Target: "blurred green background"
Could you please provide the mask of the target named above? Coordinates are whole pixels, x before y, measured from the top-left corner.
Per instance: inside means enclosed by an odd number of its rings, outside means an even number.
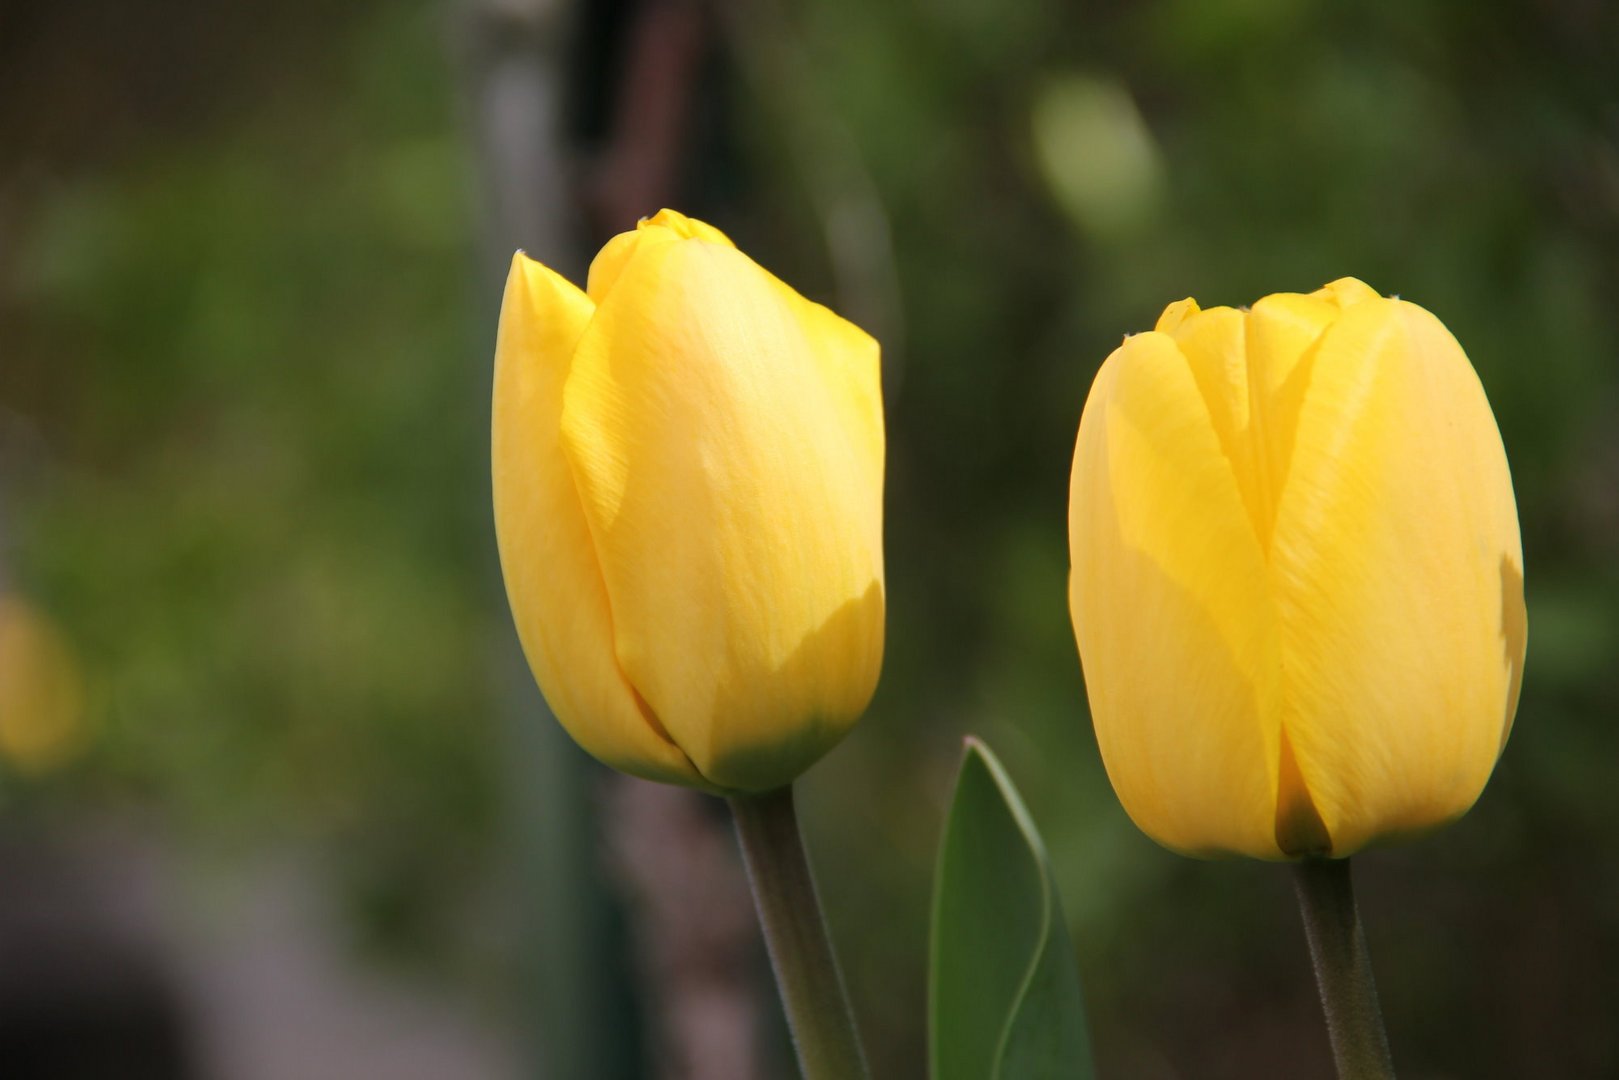
[[[832,924],[880,1076],[922,1077],[927,887],[962,734],[983,734],[1018,780],[1053,852],[1085,979],[1101,1073],[1121,1077],[1327,1077],[1331,1066],[1287,873],[1272,865],[1182,860],[1135,832],[1109,790],[1090,732],[1066,607],[1066,479],[1082,401],[1100,360],[1174,298],[1233,304],[1351,274],[1432,309],[1468,349],[1494,406],[1513,469],[1524,535],[1531,644],[1518,723],[1491,785],[1468,818],[1435,838],[1358,859],[1362,904],[1397,1062],[1408,1078],[1619,1075],[1619,724],[1619,8],[1585,0],[1461,4],[1303,0],[729,2],[510,0],[323,3],[0,1],[0,591],[11,595],[0,709],[0,961],[44,921],[83,943],[52,890],[91,895],[169,989],[176,1076],[679,1076],[658,1029],[678,1022],[644,976],[649,879],[612,869],[615,783],[554,734],[518,657],[495,566],[487,487],[487,401],[499,280],[519,244],[579,276],[595,245],[665,201],[710,219],[769,269],[877,332],[887,357],[889,645],[883,682],[866,721],[804,781],[802,802]],[[230,997],[316,940],[307,995],[331,995],[330,1039],[381,1045],[444,1033],[408,1067],[363,1056],[329,1074],[237,1046],[312,1043],[299,1026]],[[764,968],[749,937],[738,976],[761,1004],[747,1075],[790,1076]],[[0,1001],[33,1001],[30,967],[12,964]],[[724,834],[717,805],[698,804],[692,828]],[[351,1022],[341,1010],[362,998],[394,1002]],[[583,1039],[585,1057],[561,1067],[558,1046]]]

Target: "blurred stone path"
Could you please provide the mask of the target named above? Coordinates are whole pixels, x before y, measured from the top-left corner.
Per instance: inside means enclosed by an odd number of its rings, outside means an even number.
[[[67,1076],[87,1080],[502,1080],[520,1075],[517,1040],[496,1021],[434,987],[368,969],[351,955],[317,876],[293,858],[267,858],[202,885],[163,844],[119,830],[43,838],[0,829],[0,1054],[11,1080]]]

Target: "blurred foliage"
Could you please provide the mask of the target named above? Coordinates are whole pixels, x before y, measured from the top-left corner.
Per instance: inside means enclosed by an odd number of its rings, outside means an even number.
[[[10,578],[18,589],[42,599],[69,627],[91,678],[90,748],[61,783],[77,796],[136,796],[164,810],[179,829],[216,843],[284,843],[313,836],[330,845],[359,902],[384,921],[439,917],[445,892],[476,867],[491,824],[494,718],[491,652],[506,630],[491,603],[482,451],[481,336],[471,314],[480,299],[466,272],[473,240],[468,157],[454,130],[451,74],[436,13],[422,5],[351,20],[325,47],[338,55],[332,71],[302,83],[286,72],[189,137],[138,142],[111,167],[67,172],[40,184],[7,262],[7,343],[3,380]]]
[[[1101,1073],[1126,1077],[1328,1075],[1326,1046],[1284,873],[1272,866],[1194,863],[1162,852],[1134,831],[1113,798],[1090,736],[1066,608],[1066,492],[1073,437],[1088,382],[1109,350],[1178,297],[1234,304],[1352,274],[1437,313],[1469,351],[1495,407],[1516,479],[1525,536],[1531,651],[1517,729],[1478,808],[1443,836],[1361,859],[1362,900],[1401,1070],[1411,1076],[1607,1075],[1619,1067],[1610,1018],[1619,1012],[1619,836],[1612,830],[1619,691],[1619,189],[1619,14],[1600,3],[1330,4],[1322,0],[1118,3],[802,0],[773,29],[804,56],[796,95],[842,123],[888,214],[904,308],[903,368],[890,394],[889,654],[869,720],[808,779],[804,801],[828,904],[882,1075],[921,1076],[928,879],[962,733],[983,734],[1017,778],[1050,848],[1084,970]],[[85,671],[86,745],[56,772],[0,780],[0,808],[46,814],[139,804],[205,844],[320,843],[379,939],[437,956],[466,934],[468,896],[501,873],[502,671],[511,633],[490,568],[485,395],[495,304],[474,258],[474,165],[461,129],[444,10],[419,0],[330,11],[307,4],[177,21],[159,36],[176,70],[124,87],[129,66],[76,60],[120,54],[82,18],[29,54],[0,32],[0,70],[33,88],[34,109],[0,106],[0,139],[22,149],[0,161],[0,486],[4,580],[59,621]],[[758,45],[726,29],[707,123],[734,124],[740,164],[691,196],[782,277],[828,299],[832,282],[786,103],[723,57]]]

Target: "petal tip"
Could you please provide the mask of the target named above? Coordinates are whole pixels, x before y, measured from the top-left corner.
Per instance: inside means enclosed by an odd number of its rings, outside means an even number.
[[[1317,291],[1315,295],[1331,302],[1343,310],[1367,301],[1383,299],[1381,294],[1359,279],[1351,276],[1345,276],[1330,282]]]
[[[1199,313],[1201,309],[1197,301],[1191,297],[1186,297],[1167,306],[1161,314],[1154,328],[1158,332],[1173,333],[1183,322]]]
[[[726,234],[712,225],[669,208],[662,208],[650,218],[642,218],[637,224],[637,231],[655,228],[667,229],[683,239],[718,243],[728,247],[735,246]]]

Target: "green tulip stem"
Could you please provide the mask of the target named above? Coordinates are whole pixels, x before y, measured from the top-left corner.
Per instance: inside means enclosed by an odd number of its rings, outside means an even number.
[[[729,800],[769,955],[805,1080],[859,1080],[869,1076],[853,1015],[821,910],[789,786],[758,796],[735,796]]]
[[[1353,892],[1349,860],[1307,857],[1295,864],[1295,885],[1340,1080],[1392,1080],[1395,1074],[1378,1000],[1370,958]]]

